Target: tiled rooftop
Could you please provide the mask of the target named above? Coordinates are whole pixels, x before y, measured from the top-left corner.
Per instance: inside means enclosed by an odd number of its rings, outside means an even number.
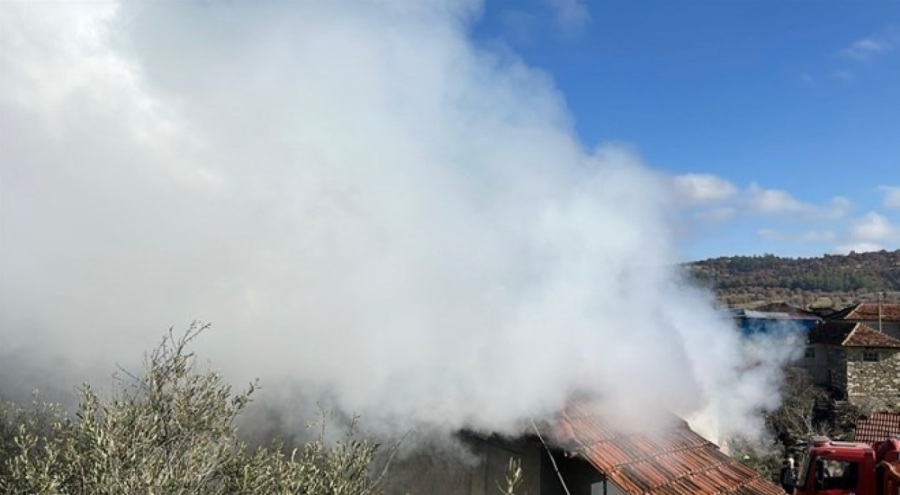
[[[873,443],[878,442],[896,436],[900,436],[900,413],[874,413],[866,417],[861,419],[857,422],[855,438],[856,442]]]
[[[689,428],[686,422],[677,419],[671,426],[655,433],[618,433],[599,417],[587,401],[571,403],[561,416],[558,440],[564,448],[584,458],[624,492],[633,495],[703,495],[722,494],[745,495],[783,495],[781,488],[761,478],[759,474],[734,460]]]
[[[828,321],[811,330],[809,334],[809,342],[814,343],[847,347],[900,348],[900,341],[860,323],[841,321]]]
[[[880,311],[882,321],[900,321],[900,303],[882,303],[879,310],[879,303],[861,303],[840,311],[829,317],[831,319],[839,319],[849,321],[879,321],[879,311]]]

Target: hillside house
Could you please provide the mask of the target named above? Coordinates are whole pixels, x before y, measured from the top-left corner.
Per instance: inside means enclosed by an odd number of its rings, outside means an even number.
[[[864,324],[871,328],[882,332],[896,339],[900,340],[900,303],[861,303],[836,312],[828,317],[829,320],[851,322]]]
[[[802,364],[809,372],[814,382],[827,387],[841,397],[847,398],[851,403],[859,404],[868,399],[877,399],[887,404],[900,404],[900,340],[860,323],[841,321],[827,321],[809,332],[808,345]]]
[[[517,439],[463,435],[463,441],[477,458],[477,462],[449,461],[438,456],[415,456],[400,462],[392,471],[388,493],[428,493],[452,495],[485,495],[498,492],[498,484],[505,479],[510,456],[520,459],[523,472],[523,482],[516,492],[532,495],[565,495],[562,479],[571,495],[658,495],[680,493],[699,495],[726,494],[784,495],[779,487],[763,479],[755,472],[727,456],[714,445],[690,429],[686,422],[674,417],[670,426],[655,432],[619,433],[600,417],[589,401],[572,402],[552,425],[544,425],[542,435],[527,435]]]

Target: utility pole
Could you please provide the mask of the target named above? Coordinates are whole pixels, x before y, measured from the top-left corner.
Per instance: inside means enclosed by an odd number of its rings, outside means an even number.
[[[885,297],[885,292],[883,291],[878,294],[878,332],[883,333],[882,325],[883,315],[883,301]]]

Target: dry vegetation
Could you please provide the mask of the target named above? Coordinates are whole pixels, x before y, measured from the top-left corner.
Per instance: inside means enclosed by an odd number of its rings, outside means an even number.
[[[723,257],[694,262],[686,265],[690,272],[697,280],[713,289],[723,303],[733,307],[750,307],[768,302],[783,301],[801,307],[820,307],[841,308],[860,302],[873,301],[882,296],[887,300],[900,301],[900,250],[868,253],[852,253],[848,255],[827,255],[815,258],[783,258],[772,255]]]
[[[57,406],[36,401],[28,410],[0,401],[0,494],[117,494],[334,494],[357,495],[378,493],[382,474],[372,469],[378,446],[373,442],[355,437],[352,431],[340,441],[327,443],[323,437],[290,450],[278,442],[251,452],[238,437],[234,421],[248,405],[256,385],[235,393],[214,371],[200,372],[186,346],[203,328],[195,325],[181,339],[170,336],[148,357],[143,374],[121,379],[113,397],[105,401],[87,385],[81,388],[78,412],[71,416]]]

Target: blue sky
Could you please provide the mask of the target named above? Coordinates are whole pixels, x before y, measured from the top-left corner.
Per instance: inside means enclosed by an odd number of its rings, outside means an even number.
[[[771,253],[786,256],[819,256],[826,253],[900,248],[900,1],[779,0],[613,1],[537,0],[526,2],[503,0],[488,2],[472,34],[488,47],[504,46],[551,77],[569,105],[578,135],[588,149],[609,141],[631,145],[650,166],[676,176],[684,191],[686,220],[681,239],[682,256],[691,259],[725,255]]]

